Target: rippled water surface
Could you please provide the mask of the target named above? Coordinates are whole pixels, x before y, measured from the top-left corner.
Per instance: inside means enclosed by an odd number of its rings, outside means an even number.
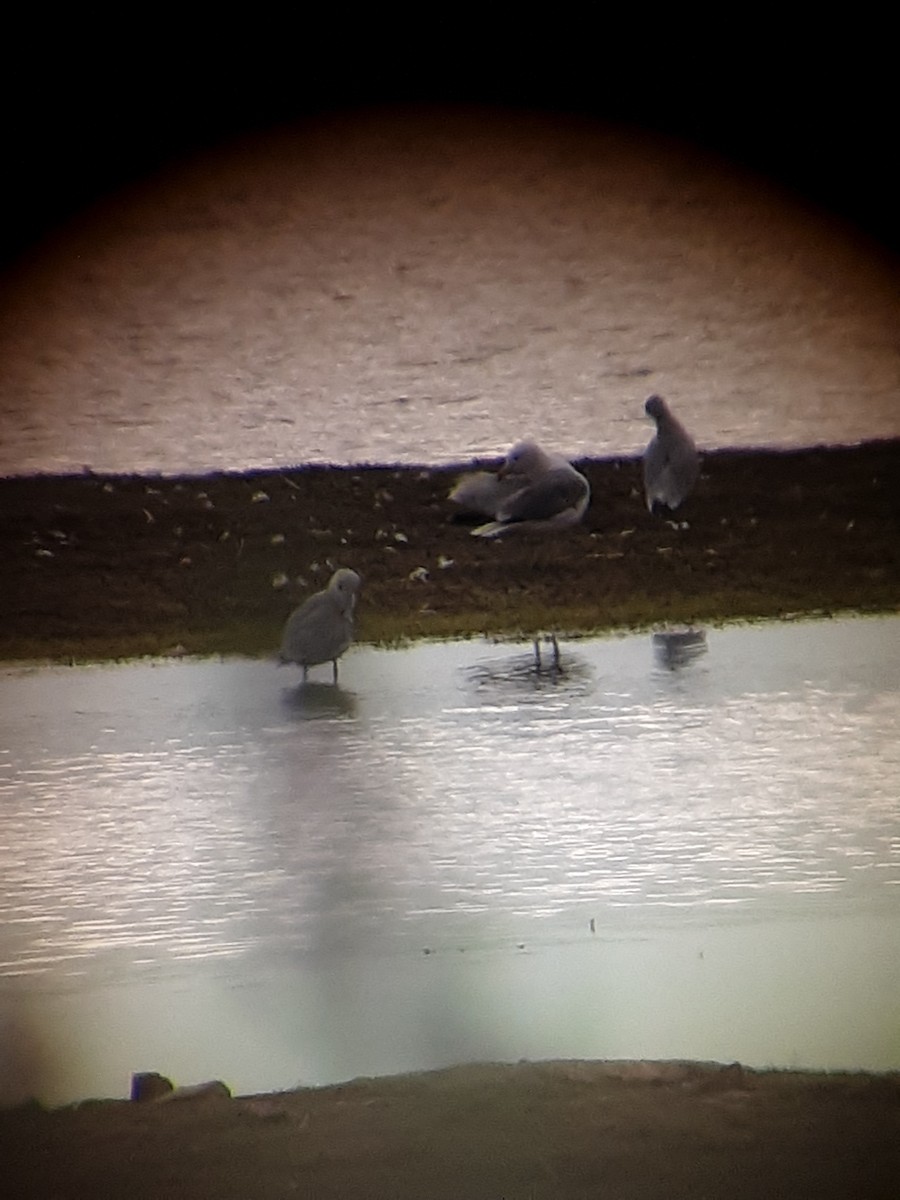
[[[888,258],[796,199],[692,149],[628,130],[546,118],[479,114],[334,119],[231,148],[116,199],[40,255],[0,302],[0,473],[81,471],[196,472],[326,462],[448,463],[501,452],[525,434],[577,456],[636,453],[650,437],[642,403],[651,392],[665,393],[703,446],[835,444],[900,435],[897,272]]]
[[[0,1014],[6,1026],[6,1091],[69,1098],[93,1091],[122,1095],[131,1070],[162,1069],[185,1081],[219,1074],[244,1091],[483,1058],[568,1056],[737,1058],[756,1065],[900,1068],[900,641],[896,617],[710,630],[692,646],[643,635],[563,643],[561,671],[536,667],[530,646],[471,642],[348,652],[338,687],[315,681],[300,689],[290,671],[257,661],[151,662],[87,668],[6,669],[0,678],[4,751],[0,760]]]

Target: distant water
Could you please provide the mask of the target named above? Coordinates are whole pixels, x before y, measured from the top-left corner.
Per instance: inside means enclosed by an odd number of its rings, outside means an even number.
[[[0,472],[133,471],[173,473],[324,462],[444,463],[497,453],[526,433],[573,455],[634,454],[650,436],[642,402],[653,390],[665,394],[705,446],[840,443],[900,435],[900,362],[896,334],[900,309],[897,269],[873,248],[796,200],[692,149],[622,130],[546,119],[477,114],[398,116],[377,113],[297,127],[186,165],[107,205],[45,247],[28,268],[6,282],[0,331]]]

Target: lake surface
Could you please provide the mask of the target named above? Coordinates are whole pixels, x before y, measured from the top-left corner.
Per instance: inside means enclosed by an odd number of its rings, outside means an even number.
[[[499,454],[526,434],[570,455],[634,454],[650,437],[642,403],[652,391],[666,395],[702,446],[839,444],[900,435],[897,263],[792,196],[690,148],[631,130],[552,118],[471,113],[344,116],[280,132],[191,163],[111,202],[51,243],[0,294],[0,473],[94,471],[178,473],[323,462],[440,464]]]
[[[693,646],[645,635],[564,642],[559,672],[524,644],[428,643],[401,650],[350,649],[335,688],[324,668],[302,689],[291,669],[260,661],[150,661],[90,668],[4,668],[0,773],[0,1023],[4,1030],[0,1101],[36,1093],[49,1102],[127,1093],[132,1070],[161,1070],[183,1083],[219,1076],[242,1093],[474,1060],[561,1057],[679,1057],[810,1068],[900,1069],[900,622],[889,617],[709,629]]]

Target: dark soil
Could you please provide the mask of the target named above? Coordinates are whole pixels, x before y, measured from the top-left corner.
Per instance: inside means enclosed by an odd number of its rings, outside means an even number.
[[[900,1077],[764,1073],[687,1064],[559,1063],[504,1065],[490,1064],[255,1097],[181,1100],[92,1102],[51,1112],[30,1106],[0,1114],[0,1159],[6,1193],[19,1199],[199,1200],[271,1200],[297,1196],[326,1200],[591,1200],[597,1197],[644,1200],[894,1199],[900,1177]]]
[[[350,565],[365,577],[358,624],[359,640],[382,642],[425,636],[592,631],[665,622],[701,622],[815,612],[894,610],[900,598],[900,440],[849,447],[783,451],[719,451],[706,454],[697,491],[670,519],[649,514],[642,503],[639,461],[618,459],[580,462],[593,487],[592,503],[581,527],[551,535],[520,535],[489,543],[471,536],[445,497],[461,468],[321,467],[179,478],[99,475],[14,477],[0,480],[0,544],[5,576],[0,598],[0,658],[86,659],[172,652],[274,653],[283,621],[293,606],[325,583],[334,565]]]

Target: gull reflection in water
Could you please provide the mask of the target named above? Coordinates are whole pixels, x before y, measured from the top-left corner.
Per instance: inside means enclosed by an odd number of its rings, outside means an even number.
[[[588,662],[567,650],[563,654],[554,638],[551,644],[553,648],[547,662],[542,659],[537,639],[533,642],[532,653],[517,653],[503,658],[480,661],[462,669],[468,685],[483,696],[502,698],[515,694],[519,699],[524,694],[530,694],[536,698],[546,697],[549,693],[582,695],[591,693],[594,685],[593,670]]]
[[[559,672],[562,668],[558,641],[555,633],[543,636],[536,636],[533,640],[534,661],[536,670],[540,671],[545,666],[555,672]],[[542,659],[541,645],[542,641],[548,648],[548,660],[546,664]]]
[[[341,718],[352,718],[356,716],[358,698],[355,692],[345,690],[335,684],[329,683],[306,681],[284,691],[283,696],[285,704],[293,717],[299,720],[309,720]]]
[[[668,670],[678,670],[688,665],[706,653],[708,649],[705,631],[690,627],[686,629],[661,631],[652,634],[652,642],[656,659],[659,665]]]

